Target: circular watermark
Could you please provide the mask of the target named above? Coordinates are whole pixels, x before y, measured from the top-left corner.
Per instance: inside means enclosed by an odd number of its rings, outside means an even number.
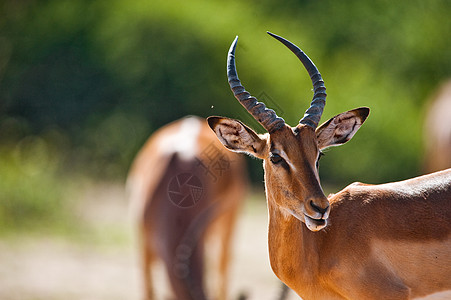
[[[169,198],[172,203],[178,207],[183,208],[189,208],[194,206],[201,198],[203,194],[203,186],[201,180],[196,176],[191,173],[180,173],[171,179],[168,186],[168,192]]]

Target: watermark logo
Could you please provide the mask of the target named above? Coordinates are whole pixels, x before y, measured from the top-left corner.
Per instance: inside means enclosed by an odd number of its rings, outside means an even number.
[[[217,184],[220,177],[225,175],[230,168],[233,161],[229,159],[227,155],[219,147],[212,142],[195,158],[195,165],[193,169],[182,172],[172,178],[169,183],[168,188],[168,195],[171,202],[176,206],[180,208],[190,208],[196,205],[201,199],[204,193],[204,188],[202,180],[210,177],[213,184]],[[207,182],[207,184],[211,184],[211,182]]]
[[[275,101],[264,91],[261,92],[261,93],[256,96],[257,101],[262,102],[263,102],[268,109],[272,109],[276,112],[279,117],[284,117],[282,116],[286,113],[284,111],[279,104]],[[242,121],[252,128],[257,129],[255,128],[260,128],[261,126],[248,112],[247,114],[241,115],[236,115],[235,119],[241,120]]]
[[[285,112],[284,111],[280,105],[275,101],[264,91],[257,96],[257,99],[262,102],[266,104],[267,107],[272,109],[276,111],[279,116],[283,116]]]
[[[190,208],[196,205],[202,197],[204,190],[201,180],[198,177],[191,173],[181,173],[172,178],[169,184],[168,188],[168,192],[169,198],[172,203],[178,207],[183,208]]]
[[[217,182],[218,178],[224,175],[224,174],[230,167],[230,161],[226,155],[213,143],[211,143],[200,153],[200,157],[196,157],[198,164],[204,171],[208,175],[212,178],[214,182]]]

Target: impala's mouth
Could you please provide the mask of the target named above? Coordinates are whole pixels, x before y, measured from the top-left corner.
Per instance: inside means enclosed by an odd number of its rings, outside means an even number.
[[[324,219],[315,219],[308,216],[305,216],[316,224],[320,225],[324,225],[326,224],[326,220]]]
[[[310,217],[306,215],[304,215],[305,217],[305,223],[308,229],[312,231],[318,231],[322,229],[327,226],[327,219],[315,219]]]

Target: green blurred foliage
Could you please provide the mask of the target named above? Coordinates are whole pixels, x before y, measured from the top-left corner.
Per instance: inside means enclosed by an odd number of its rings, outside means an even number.
[[[260,96],[290,124],[296,124],[307,107],[312,95],[310,79],[293,54],[266,34],[266,29],[282,35],[300,46],[315,61],[325,80],[329,95],[323,120],[346,110],[361,106],[369,106],[372,110],[368,121],[349,144],[330,151],[322,161],[321,175],[324,181],[342,184],[357,180],[375,183],[410,177],[421,173],[423,112],[425,99],[440,82],[451,75],[451,22],[449,17],[451,2],[447,0],[416,1],[299,0],[229,1],[113,0],[81,1],[57,0],[33,1],[4,0],[0,8],[0,143],[14,147],[30,136],[41,137],[50,132],[58,133],[47,141],[62,153],[59,167],[71,171],[78,171],[102,178],[125,178],[127,170],[135,154],[148,136],[160,126],[188,114],[203,116],[220,115],[239,118],[261,132],[260,128],[234,99],[229,90],[225,74],[226,52],[235,35],[241,36],[237,51],[237,62],[240,79],[252,94]],[[262,180],[260,163],[253,161],[252,166],[256,183]]]
[[[63,195],[64,180],[58,177],[57,167],[59,154],[43,137],[29,136],[20,141],[14,148],[0,148],[0,235],[10,230],[19,231],[34,229],[45,230],[67,217],[65,203]]]

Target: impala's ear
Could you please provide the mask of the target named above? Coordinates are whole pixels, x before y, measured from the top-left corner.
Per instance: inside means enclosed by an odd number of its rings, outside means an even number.
[[[259,158],[263,158],[266,151],[266,139],[258,135],[251,129],[239,121],[229,118],[212,116],[207,119],[209,125],[224,146],[229,149],[236,152],[244,152]]]
[[[326,122],[316,129],[316,133],[318,141],[318,145],[321,150],[328,147],[341,145],[345,143],[351,139],[369,115],[369,108],[365,107],[362,107],[342,113],[330,119]]]

